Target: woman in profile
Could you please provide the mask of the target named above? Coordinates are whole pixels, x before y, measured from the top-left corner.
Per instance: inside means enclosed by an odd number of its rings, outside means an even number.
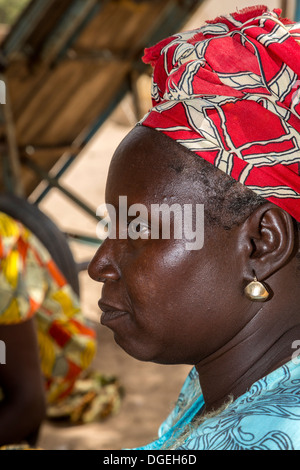
[[[300,26],[280,17],[280,10],[270,11],[261,5],[208,22],[197,30],[176,34],[145,51],[144,61],[153,65],[152,109],[118,146],[110,165],[106,190],[106,202],[116,213],[116,237],[108,236],[90,263],[89,274],[94,280],[104,283],[99,304],[102,313],[101,322],[113,331],[116,342],[130,355],[140,360],[166,364],[190,364],[192,368],[173,410],[161,426],[156,440],[139,449],[247,450],[264,449],[300,449],[300,368],[297,347],[300,343],[300,263],[299,248],[300,204],[300,106],[297,95],[300,73]],[[120,196],[126,196],[127,206],[146,207],[149,216],[154,204],[180,207],[204,205],[204,243],[200,249],[187,249],[188,240],[184,229],[181,237],[174,237],[175,229],[170,222],[170,238],[152,236],[153,218],[129,216],[126,223],[121,223]],[[193,226],[198,229],[194,211]]]

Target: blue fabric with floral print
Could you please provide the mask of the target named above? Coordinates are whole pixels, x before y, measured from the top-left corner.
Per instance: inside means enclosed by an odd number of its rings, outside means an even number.
[[[195,416],[203,406],[204,402],[196,369],[192,369],[184,384],[175,407],[159,430],[158,439],[147,445],[136,449],[140,450],[173,449],[198,450],[300,450],[300,366],[295,361],[291,361],[253,384],[247,392],[234,401],[224,410],[217,415],[207,419],[200,424],[192,423]]]

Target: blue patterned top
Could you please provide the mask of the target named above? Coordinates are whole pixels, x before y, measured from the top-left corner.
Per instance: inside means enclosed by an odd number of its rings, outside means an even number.
[[[193,419],[203,406],[204,402],[199,383],[197,370],[193,367],[184,384],[174,409],[160,427],[157,440],[136,450],[180,449],[191,450],[300,450],[300,365],[291,361],[253,384],[249,390],[230,404],[227,408],[214,417],[208,418],[200,424],[192,424]]]

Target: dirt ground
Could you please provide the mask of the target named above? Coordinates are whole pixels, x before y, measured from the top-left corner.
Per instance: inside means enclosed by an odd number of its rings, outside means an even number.
[[[98,338],[98,348],[93,367],[102,373],[116,376],[124,388],[125,395],[118,413],[101,422],[77,426],[68,426],[64,424],[55,424],[47,421],[43,424],[38,445],[44,449],[54,450],[58,449],[91,450],[116,450],[141,446],[156,438],[159,425],[166,417],[177,397],[190,366],[165,366],[140,362],[128,356],[114,341],[112,333],[99,323],[100,315],[97,303],[100,296],[101,286],[89,278],[87,272],[83,270],[80,275],[82,310],[94,325]],[[125,100],[114,118],[109,120],[81,154],[68,172],[61,180],[65,186],[95,209],[104,202],[104,193],[107,171],[112,154],[117,145],[135,123],[131,104],[129,100]],[[39,206],[58,224],[61,229],[70,232],[82,233],[95,237],[96,233],[96,221],[84,213],[69,200],[53,189]],[[204,2],[198,13],[187,25],[186,29],[196,27],[206,19],[211,19],[219,14],[234,11],[238,8],[254,5],[260,2],[241,0],[223,2],[220,12],[220,0],[209,0]],[[72,241],[71,245],[75,258],[78,262],[90,260],[97,247]],[[264,2],[271,8],[280,7],[281,1],[271,0]]]

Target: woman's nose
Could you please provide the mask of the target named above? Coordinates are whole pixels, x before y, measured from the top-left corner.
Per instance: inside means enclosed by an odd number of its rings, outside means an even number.
[[[120,277],[120,271],[114,256],[114,252],[113,243],[116,243],[116,240],[112,240],[106,239],[98,249],[88,266],[88,273],[90,277],[94,280],[98,282],[104,282],[108,280],[118,280]]]

